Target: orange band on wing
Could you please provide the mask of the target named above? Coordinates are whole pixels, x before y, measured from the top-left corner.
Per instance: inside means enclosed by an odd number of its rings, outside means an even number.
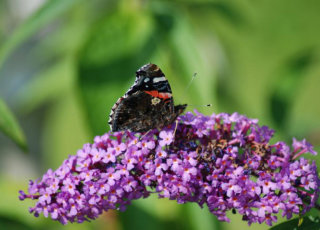
[[[159,93],[159,97],[163,99],[166,99],[171,98],[171,93]]]
[[[154,90],[150,91],[143,91],[148,94],[149,94],[154,97],[157,97],[162,99],[166,99],[171,98],[171,93],[159,93],[158,91]]]
[[[154,97],[159,97],[159,92],[155,90],[151,91],[143,91],[148,94],[149,94]]]

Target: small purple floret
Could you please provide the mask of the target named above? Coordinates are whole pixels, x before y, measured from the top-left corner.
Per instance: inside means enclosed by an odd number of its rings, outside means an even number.
[[[238,212],[248,224],[257,223],[264,223],[271,225],[277,221],[276,213],[289,218],[294,214],[303,214],[313,207],[319,195],[320,182],[315,163],[300,157],[304,153],[316,154],[309,142],[293,140],[292,150],[283,141],[273,144],[269,143],[274,131],[265,126],[258,126],[257,121],[235,113],[231,115],[226,113],[208,116],[189,113],[178,118],[179,123],[175,132],[175,124],[160,131],[152,130],[140,140],[140,134],[125,132],[108,133],[95,138],[93,144],[85,144],[75,156],[71,156],[55,171],[50,170],[40,179],[29,183],[28,193],[20,191],[19,199],[35,199],[37,204],[29,210],[36,216],[43,215],[66,224],[70,222],[81,222],[96,218],[104,211],[115,209],[123,211],[132,200],[148,197],[152,193],[157,192],[160,198],[166,197],[179,203],[196,202],[201,207],[207,205],[210,211],[222,221],[230,221],[226,216],[226,211]]]

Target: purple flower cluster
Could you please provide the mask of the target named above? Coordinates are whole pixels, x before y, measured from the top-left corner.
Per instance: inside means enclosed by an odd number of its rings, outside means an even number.
[[[315,163],[299,157],[305,152],[316,154],[311,145],[304,140],[298,141],[294,139],[292,151],[283,141],[273,144],[268,143],[274,132],[267,127],[258,125],[257,121],[235,113],[231,115],[221,114],[206,116],[196,112],[196,116],[190,112],[178,118],[179,123],[175,132],[175,124],[162,130],[153,130],[140,139],[141,135],[126,131],[106,134],[95,138],[93,144],[86,144],[79,150],[75,156],[71,156],[55,171],[49,170],[42,178],[34,182],[30,181],[28,194],[20,191],[20,200],[28,198],[37,200],[36,205],[29,210],[37,217],[40,213],[64,224],[71,222],[82,222],[86,220],[97,218],[102,212],[110,209],[125,210],[132,200],[148,197],[152,193],[157,192],[160,198],[168,198],[179,203],[195,202],[202,206],[207,205],[210,211],[222,221],[230,221],[226,216],[226,212],[231,210],[242,215],[244,220],[250,223],[266,223],[270,225],[277,220],[276,214],[280,212],[284,216],[291,218],[293,214],[303,214],[314,206],[319,194],[319,187],[320,183]]]

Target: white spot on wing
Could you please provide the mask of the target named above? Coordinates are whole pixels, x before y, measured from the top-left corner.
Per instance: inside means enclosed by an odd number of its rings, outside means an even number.
[[[157,77],[153,79],[153,83],[161,82],[162,81],[166,81],[166,79],[163,75],[163,77]]]
[[[149,81],[151,79],[147,78],[144,80],[145,83]]]

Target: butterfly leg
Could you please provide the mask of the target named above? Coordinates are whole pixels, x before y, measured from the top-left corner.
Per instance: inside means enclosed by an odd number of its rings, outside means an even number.
[[[151,130],[152,129],[149,130],[139,138],[139,141],[143,139]]]
[[[178,124],[178,120],[176,120],[175,123],[176,123],[173,135],[174,140],[175,139],[175,135],[177,130]]]

